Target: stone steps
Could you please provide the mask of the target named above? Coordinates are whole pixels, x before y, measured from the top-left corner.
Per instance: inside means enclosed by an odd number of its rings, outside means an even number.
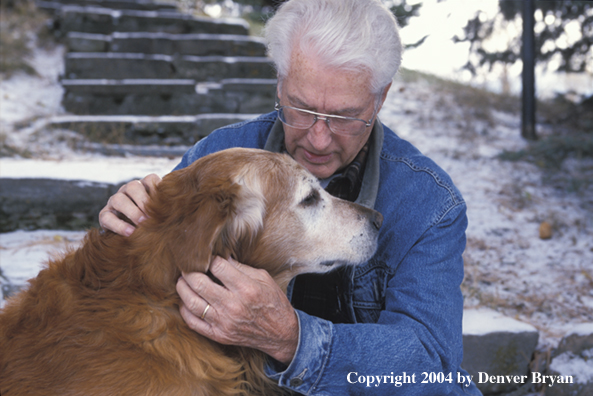
[[[50,1],[36,1],[37,7],[41,9],[52,11],[57,10],[66,5],[83,5],[113,9],[118,9],[141,10],[148,11],[165,10],[176,11],[176,5],[172,3],[149,0],[52,0]]]
[[[101,34],[78,32],[69,32],[67,36],[67,43],[69,52],[138,52],[149,54],[157,54],[172,55],[177,54],[203,56],[213,55],[226,56],[240,56],[265,57],[266,49],[263,39],[259,38],[241,35],[199,33],[191,34],[174,34],[162,32],[116,32],[107,35]]]
[[[117,3],[105,0],[63,1],[38,2],[40,7],[53,12],[58,35],[65,38],[69,49],[64,58],[64,74],[59,78],[64,91],[62,103],[70,114],[37,120],[31,128],[40,133],[62,130],[74,131],[82,135],[82,139],[72,139],[71,144],[80,152],[113,156],[100,167],[111,167],[113,161],[135,161],[144,156],[147,162],[180,157],[188,148],[217,128],[246,120],[273,109],[276,85],[275,73],[269,58],[265,57],[265,46],[261,39],[247,36],[247,22],[211,19],[182,14],[167,6],[163,11],[158,2],[128,0]],[[1,181],[0,210],[9,221],[0,227],[3,232],[15,229],[57,228],[80,229],[94,224],[98,211],[118,186],[102,186],[99,193],[96,183],[76,183],[51,176],[35,176],[41,169],[28,176]],[[67,204],[56,207],[45,205],[40,197],[48,196],[58,203],[63,199],[52,194],[61,190],[76,197],[77,205],[69,204],[71,198],[63,197]],[[77,166],[68,164],[74,160],[64,160],[64,166]],[[53,182],[41,181],[51,177]]]
[[[269,58],[261,57],[195,56],[190,55],[180,56],[174,56],[159,54],[100,52],[72,52],[65,55],[65,77],[71,79],[153,79],[176,78],[180,79],[189,78],[199,81],[217,81],[227,78],[260,78],[269,79],[275,77],[274,67]]]
[[[125,79],[121,80],[101,79],[66,79],[61,81],[65,91],[62,103],[66,110],[75,114],[124,114],[147,115],[169,114],[182,115],[217,113],[262,113],[271,111],[275,97],[276,79],[224,79],[217,83],[199,83],[192,79]]]
[[[70,32],[80,32],[104,34],[110,34],[114,32],[163,32],[177,34],[200,33],[221,34],[248,35],[248,23],[239,19],[217,19],[202,17],[181,13],[175,10],[160,10],[152,11],[128,9],[115,9],[81,5],[63,5],[54,10],[55,20],[55,25],[58,35],[65,37]]]
[[[68,49],[61,83],[64,88],[63,105],[66,111],[79,115],[186,115],[216,113],[259,113],[271,111],[275,98],[276,74],[271,60],[265,56],[266,49],[263,39],[247,36],[247,24],[243,21],[233,21],[199,17],[180,13],[173,9],[160,10],[158,4],[151,5],[145,0],[137,4],[133,0],[107,8],[112,2],[93,0],[83,1],[65,0],[53,3],[59,33],[65,37]],[[126,9],[126,4],[133,4],[137,9]]]
[[[185,150],[217,128],[254,118],[255,114],[244,114],[224,113],[222,114],[207,114],[176,116],[149,116],[127,115],[83,115],[57,116],[47,119],[45,125],[39,128],[55,128],[66,129],[78,132],[87,137],[92,142],[100,143],[105,147],[98,149],[98,145],[84,143],[79,148],[88,151],[92,150],[109,154],[111,152],[120,154],[124,151],[121,145],[146,145],[185,146],[175,151],[178,155],[182,154],[181,150]],[[142,149],[137,147],[136,154],[141,153]],[[170,156],[172,152],[165,152],[164,156]]]

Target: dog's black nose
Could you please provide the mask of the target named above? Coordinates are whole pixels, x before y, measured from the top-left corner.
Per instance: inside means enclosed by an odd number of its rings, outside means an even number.
[[[373,222],[373,224],[376,228],[378,231],[381,227],[383,222],[383,217],[381,213],[377,212],[375,212],[372,222]]]

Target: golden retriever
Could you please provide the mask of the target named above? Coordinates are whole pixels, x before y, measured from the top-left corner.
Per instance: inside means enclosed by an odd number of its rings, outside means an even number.
[[[179,314],[179,300],[175,286],[182,271],[207,271],[213,255],[232,257],[243,263],[267,270],[284,290],[293,277],[304,272],[326,272],[339,265],[360,263],[370,258],[376,248],[376,238],[383,218],[378,212],[329,196],[315,178],[288,156],[252,149],[237,149],[223,151],[204,157],[185,169],[168,174],[158,186],[147,208],[149,216],[130,238],[91,229],[80,248],[49,264],[31,282],[27,289],[9,300],[0,315],[0,392],[3,396],[30,395],[143,395],[271,395],[282,391],[263,372],[266,355],[253,349],[219,345],[190,330]]]

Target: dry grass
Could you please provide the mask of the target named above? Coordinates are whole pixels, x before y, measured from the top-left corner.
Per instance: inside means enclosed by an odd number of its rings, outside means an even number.
[[[18,71],[22,71],[29,74],[36,74],[34,68],[28,63],[28,59],[31,55],[32,51],[32,43],[37,40],[38,44],[45,45],[51,45],[49,30],[45,24],[50,18],[38,10],[32,0],[7,1],[3,0],[0,6],[0,73],[7,77]]]
[[[542,319],[534,319],[540,316],[549,320],[566,322],[587,320],[593,320],[590,310],[580,299],[584,296],[588,296],[593,284],[593,275],[586,268],[567,268],[562,271],[561,279],[556,278],[554,282],[564,284],[564,290],[560,291],[557,287],[552,291],[544,285],[533,285],[531,279],[511,270],[502,272],[499,267],[493,268],[485,262],[478,258],[481,254],[472,254],[473,249],[482,251],[491,250],[493,256],[500,255],[496,247],[487,247],[483,241],[468,238],[468,246],[464,258],[465,277],[461,287],[465,299],[473,301],[472,305],[487,307],[502,312],[511,317],[519,318],[532,324],[548,335],[550,329],[538,324]]]
[[[16,146],[9,143],[7,133],[3,131],[0,131],[0,157],[10,157],[19,156],[25,158],[31,158],[33,154],[26,149],[21,148]]]
[[[422,80],[427,82],[430,86],[434,88],[435,92],[440,94],[440,105],[452,115],[457,117],[458,121],[470,123],[474,120],[485,122],[490,126],[494,126],[495,122],[493,111],[498,111],[508,113],[516,114],[520,108],[520,102],[518,97],[502,94],[492,93],[482,88],[466,85],[421,72],[402,69],[398,76],[405,82],[412,82]]]
[[[66,130],[75,131],[81,136],[91,142],[106,144],[119,144],[130,143],[129,139],[126,138],[127,125],[124,123],[107,123],[103,124],[99,123],[73,123],[73,124],[66,126]],[[79,142],[80,144],[80,139],[73,139],[72,136],[64,136],[63,139],[67,140],[71,147],[76,147]]]

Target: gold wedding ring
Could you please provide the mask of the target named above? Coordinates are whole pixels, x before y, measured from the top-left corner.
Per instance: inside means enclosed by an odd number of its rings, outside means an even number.
[[[210,303],[209,305],[208,303],[202,314],[200,318],[202,321],[205,318],[206,314],[210,307]]]

